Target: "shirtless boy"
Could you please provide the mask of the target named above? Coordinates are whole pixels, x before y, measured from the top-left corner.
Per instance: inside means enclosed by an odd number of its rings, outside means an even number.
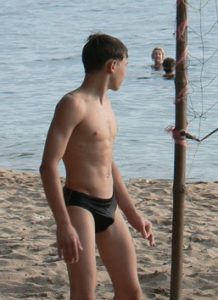
[[[65,95],[57,105],[54,116],[49,129],[40,170],[42,180],[46,196],[57,225],[57,240],[58,254],[66,263],[68,271],[70,284],[70,300],[95,300],[96,268],[95,244],[111,278],[115,293],[114,300],[140,300],[142,295],[137,273],[136,255],[131,235],[121,213],[121,210],[133,228],[140,232],[143,238],[148,239],[150,245],[154,245],[154,240],[151,223],[147,220],[137,211],[116,165],[113,160],[113,143],[117,132],[115,117],[107,93],[108,89],[118,90],[125,76],[128,56],[127,49],[123,43],[116,38],[103,34],[96,34],[90,35],[83,49],[82,56],[85,72],[84,81],[79,88]],[[66,171],[66,180],[62,189],[58,167],[59,163],[62,158]]]

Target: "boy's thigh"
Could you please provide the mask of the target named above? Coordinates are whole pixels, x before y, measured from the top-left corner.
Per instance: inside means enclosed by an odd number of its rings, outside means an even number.
[[[115,222],[104,232],[96,235],[96,240],[100,255],[109,273],[113,283],[115,289],[124,289],[131,288],[134,286],[138,286],[139,284],[137,272],[137,267],[135,249],[132,238],[127,225],[124,220],[119,210],[117,209],[115,218]]]
[[[79,252],[79,260],[77,263],[67,264],[67,267],[71,286],[74,290],[79,289],[95,289],[96,281],[96,273],[95,240],[95,226],[93,217],[91,213],[87,210],[83,208],[73,206],[68,208],[68,212],[71,219],[72,224],[76,230],[83,248],[83,250]]]

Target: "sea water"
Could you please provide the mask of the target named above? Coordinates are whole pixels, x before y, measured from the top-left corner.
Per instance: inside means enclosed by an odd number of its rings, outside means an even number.
[[[173,179],[174,157],[174,142],[171,136],[165,132],[165,128],[175,124],[175,88],[173,80],[165,80],[160,73],[151,71],[151,52],[154,47],[164,47],[167,56],[175,58],[176,52],[176,1],[168,0],[161,1],[87,0],[38,1],[28,0],[10,0],[1,2],[0,17],[1,24],[0,55],[0,167],[24,171],[38,172],[47,131],[53,115],[55,106],[62,96],[80,85],[84,75],[81,59],[81,50],[89,34],[99,31],[116,36],[124,42],[129,50],[128,74],[119,92],[108,91],[117,117],[118,133],[114,148],[114,157],[125,179],[140,177],[158,179]],[[188,105],[187,110],[190,133],[201,138],[218,127],[218,105],[217,92],[218,74],[217,5],[215,1],[189,1],[188,11],[189,33],[189,59],[188,63],[189,83]],[[187,179],[192,180],[217,180],[218,176],[217,132],[202,143],[187,141]],[[61,166],[61,174],[65,173]]]

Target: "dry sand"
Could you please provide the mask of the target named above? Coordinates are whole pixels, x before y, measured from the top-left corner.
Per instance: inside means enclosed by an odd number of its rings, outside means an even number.
[[[53,218],[46,202],[40,180],[38,175],[1,170],[0,177],[0,300],[11,299],[68,299],[69,291],[68,279],[64,263],[58,260],[55,244],[55,226]],[[182,299],[188,300],[209,299],[218,299],[218,198],[218,182],[198,182],[187,184],[185,207],[184,254]],[[156,239],[156,248],[149,248],[146,243],[135,231],[131,229],[135,244],[138,258],[138,268],[141,285],[144,293],[144,299],[169,299],[170,281],[171,247],[172,189],[172,182],[165,180],[151,180],[140,179],[127,182],[129,192],[135,197],[137,208],[153,222]],[[113,292],[111,282],[96,250],[98,272],[97,299],[101,300],[105,299],[109,300],[113,298]]]

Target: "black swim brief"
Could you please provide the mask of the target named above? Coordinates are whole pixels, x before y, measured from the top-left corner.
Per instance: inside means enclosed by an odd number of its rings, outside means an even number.
[[[93,197],[84,193],[72,190],[64,186],[63,190],[65,202],[66,206],[78,206],[83,208],[86,209],[92,213],[95,223],[95,231],[96,233],[104,231],[111,225],[113,224],[114,220],[114,216],[117,205],[117,203],[114,194],[113,194],[111,198],[107,199],[104,199]]]

